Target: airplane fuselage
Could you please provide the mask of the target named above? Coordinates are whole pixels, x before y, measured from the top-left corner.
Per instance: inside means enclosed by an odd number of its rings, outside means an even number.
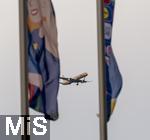
[[[86,78],[84,77],[88,76],[88,73],[84,72],[85,73],[82,73],[72,78],[68,78],[62,77],[59,78],[63,80],[64,81],[60,83],[63,85],[69,85],[73,83],[77,83],[77,85],[80,83],[84,83],[88,81],[85,81],[85,79],[82,80],[82,78]]]

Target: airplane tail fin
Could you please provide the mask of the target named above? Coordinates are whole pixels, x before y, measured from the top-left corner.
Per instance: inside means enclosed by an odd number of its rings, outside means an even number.
[[[61,82],[58,82],[63,85],[68,85],[69,83],[69,82],[65,77],[63,74],[61,78],[60,76]]]

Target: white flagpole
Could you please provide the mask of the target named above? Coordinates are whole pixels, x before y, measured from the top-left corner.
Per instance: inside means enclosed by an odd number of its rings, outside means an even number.
[[[99,104],[100,108],[99,106],[100,118],[100,140],[107,140],[107,127],[106,110],[106,99],[105,88],[106,90],[105,81],[105,59],[104,52],[105,54],[104,49],[104,0],[97,0],[97,30],[98,34],[97,32],[98,39],[97,37],[98,41],[98,63],[99,79]]]
[[[27,131],[28,133],[27,124],[27,117],[29,117],[29,111],[28,94],[28,80],[27,76],[28,72],[27,67],[27,31],[26,12],[27,14],[26,9],[26,4],[27,0],[19,0],[19,23],[20,39],[20,75],[21,79],[20,77],[21,85],[21,116],[24,117],[25,121],[24,122],[24,135],[22,136],[22,140],[28,140],[31,138],[26,134],[28,134]]]

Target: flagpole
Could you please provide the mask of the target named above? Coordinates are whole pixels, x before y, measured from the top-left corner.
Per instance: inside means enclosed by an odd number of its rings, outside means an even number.
[[[107,119],[106,114],[106,99],[105,88],[106,90],[105,85],[105,59],[104,52],[105,54],[104,49],[104,1],[102,0],[97,0],[97,33],[98,39],[97,37],[98,41],[98,69],[99,77],[98,75],[99,81],[99,104],[100,120],[100,140],[107,140],[107,122],[106,117]]]
[[[27,67],[27,33],[26,16],[26,1],[28,0],[19,0],[19,25],[20,41],[20,75],[21,91],[21,116],[24,117],[25,121],[24,122],[24,134],[21,139],[24,140],[30,140],[30,137],[27,132],[28,132],[27,125],[27,118],[29,117],[29,113],[28,96],[28,80],[27,76],[28,72]]]

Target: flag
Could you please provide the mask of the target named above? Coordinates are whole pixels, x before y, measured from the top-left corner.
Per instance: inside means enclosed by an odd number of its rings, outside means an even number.
[[[58,51],[57,32],[56,22],[55,18],[55,14],[51,0],[27,0],[27,16],[28,38],[28,43],[27,47],[28,51],[28,87],[29,91],[28,94],[29,104],[31,108],[35,110],[44,114],[45,114],[46,119],[55,120],[57,120],[59,115],[58,114],[58,110],[57,97],[59,86],[60,68],[60,64]]]
[[[111,45],[112,35],[112,30],[113,22],[114,10],[115,0],[104,0],[104,34],[105,56],[105,61],[106,79],[106,100],[107,105],[106,106],[107,116],[107,120],[108,122],[116,104],[116,100],[120,92],[122,85],[122,77],[118,68],[118,66],[114,55],[113,52]]]

